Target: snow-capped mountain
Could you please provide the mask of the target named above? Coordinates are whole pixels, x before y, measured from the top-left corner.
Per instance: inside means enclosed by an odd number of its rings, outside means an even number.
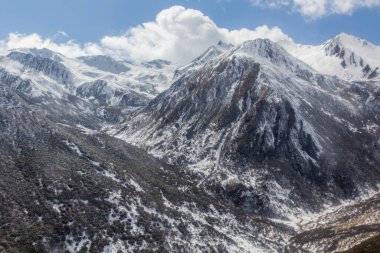
[[[0,58],[0,201],[8,204],[0,206],[0,252],[97,252],[112,253],[142,251],[157,252],[309,252],[342,251],[376,241],[379,229],[380,147],[380,87],[377,72],[378,47],[348,35],[342,34],[320,46],[304,46],[282,41],[277,44],[266,39],[248,41],[235,46],[220,42],[183,67],[161,59],[140,63],[116,60],[107,56],[90,56],[73,58],[45,49],[14,49]]]
[[[341,78],[347,80],[380,80],[380,46],[376,46],[365,40],[343,33],[342,33],[320,45],[316,46],[310,46],[285,42],[281,43],[286,49],[290,53],[299,59],[305,62],[321,73],[331,75],[336,75]]]
[[[154,99],[141,111],[135,113],[115,135],[145,149],[151,153],[173,164],[185,166],[187,171],[195,176],[200,186],[204,185],[222,197],[227,198],[247,212],[259,213],[280,218],[289,219],[300,211],[321,210],[324,205],[355,196],[367,189],[376,188],[379,182],[380,154],[379,144],[380,136],[380,121],[373,109],[380,105],[378,85],[372,84],[355,84],[333,77],[321,75],[309,66],[287,53],[283,48],[268,40],[248,41],[223,53],[189,75],[183,75],[166,91]]]
[[[159,60],[155,61],[163,64],[145,63],[134,63],[122,61],[117,61],[107,56],[98,56],[80,57],[75,59],[66,57],[58,53],[53,52],[47,49],[21,49],[12,51],[5,55],[0,57],[0,80],[9,86],[23,93],[41,104],[46,105],[46,111],[51,110],[55,111],[67,106],[65,110],[68,117],[82,117],[84,111],[89,117],[96,116],[114,122],[119,121],[122,117],[122,111],[133,110],[146,104],[159,93],[168,88],[177,66],[166,61]]]

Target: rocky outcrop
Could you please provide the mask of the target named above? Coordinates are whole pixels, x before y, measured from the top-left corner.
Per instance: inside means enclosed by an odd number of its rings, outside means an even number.
[[[0,82],[1,82],[5,84],[11,88],[15,90],[17,90],[23,93],[30,93],[32,88],[31,84],[31,80],[25,80],[21,78],[6,71],[5,69],[1,68],[0,69]]]
[[[145,105],[148,103],[148,99],[145,97],[138,94],[134,92],[130,92],[128,93],[122,90],[118,90],[113,88],[108,85],[106,81],[101,80],[97,80],[97,81],[85,83],[79,86],[76,90],[76,95],[80,97],[89,99],[92,101],[96,101],[95,103],[101,106],[105,106],[109,105],[127,107],[127,106],[132,107],[137,107]]]
[[[29,68],[42,73],[63,84],[70,88],[73,84],[73,76],[69,69],[68,69],[62,64],[49,58],[45,58],[40,56],[33,56],[35,55],[19,52],[12,52],[6,56],[13,60],[17,61],[25,66],[25,68]]]

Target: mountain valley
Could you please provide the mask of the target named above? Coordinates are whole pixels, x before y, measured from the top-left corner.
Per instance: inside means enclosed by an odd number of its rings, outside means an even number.
[[[14,49],[0,56],[0,165],[0,202],[5,204],[0,207],[0,252],[103,252],[108,253],[131,252],[355,252],[370,245],[373,251],[380,250],[377,242],[380,231],[380,111],[379,46],[347,34],[341,34],[319,46],[309,46],[281,41],[276,43],[268,39],[249,40],[237,45],[219,42],[188,64],[182,65],[160,59],[143,62],[118,60],[102,55],[71,58],[47,49]]]

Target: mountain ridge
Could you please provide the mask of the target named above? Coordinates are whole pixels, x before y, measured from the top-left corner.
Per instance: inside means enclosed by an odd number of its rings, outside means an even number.
[[[353,40],[349,35],[341,35],[318,49],[322,56],[337,60],[336,76],[326,75],[296,57],[283,44],[264,39],[251,40],[235,46],[221,42],[211,47],[189,64],[181,67],[164,60],[137,63],[115,60],[105,55],[72,59],[46,49],[16,49],[12,57],[0,56],[0,168],[2,172],[0,198],[6,205],[1,206],[0,229],[0,252],[48,252],[53,250],[75,252],[181,251],[200,252],[289,252],[344,251],[371,238],[378,229],[380,176],[380,87],[377,78],[341,79],[342,60],[347,61],[348,46],[335,51],[335,44]]]
[[[187,76],[178,79],[171,88],[150,102],[147,107],[127,120],[120,132],[113,132],[118,137],[146,149],[153,154],[177,164],[188,164],[188,169],[204,180],[216,180],[215,188],[229,181],[228,177],[238,173],[243,191],[259,192],[264,190],[254,189],[256,177],[248,172],[244,180],[241,171],[247,170],[245,163],[254,168],[255,173],[261,173],[257,165],[270,168],[271,179],[262,181],[274,203],[255,195],[253,202],[260,201],[271,206],[251,206],[265,212],[281,212],[273,210],[281,200],[273,200],[274,196],[271,187],[276,187],[272,180],[278,183],[275,174],[276,169],[287,168],[282,174],[289,174],[289,182],[292,177],[304,181],[305,186],[311,183],[316,187],[315,192],[322,192],[324,187],[335,185],[336,189],[327,191],[341,191],[342,196],[354,196],[356,191],[353,179],[357,180],[361,172],[357,170],[351,176],[329,165],[335,158],[328,158],[335,148],[327,136],[336,141],[345,142],[344,138],[352,139],[351,135],[356,133],[357,150],[353,151],[346,147],[343,152],[349,151],[348,160],[354,160],[355,153],[361,150],[360,138],[370,134],[365,132],[360,120],[358,102],[352,99],[349,93],[351,83],[319,74],[272,42],[260,39],[246,42],[228,51],[207,63],[200,69]],[[322,118],[338,130],[331,132],[318,122]],[[369,167],[368,173],[375,175],[376,169]],[[326,101],[329,105],[324,107],[320,101]],[[232,201],[241,201],[244,206],[244,200],[239,198]],[[341,137],[338,131],[342,131],[345,137]],[[285,190],[283,181],[280,189]],[[279,165],[269,164],[278,161]],[[302,187],[298,185],[300,195]],[[319,103],[323,108],[316,108]],[[356,127],[364,130],[355,131]],[[346,163],[341,159],[342,166]]]
[[[291,43],[281,43],[291,54],[308,64],[321,73],[331,75],[336,75],[343,79],[350,81],[371,80],[379,80],[379,72],[380,64],[379,60],[380,54],[380,46],[376,46],[369,42],[360,38],[348,34],[342,33],[319,45],[314,46]]]

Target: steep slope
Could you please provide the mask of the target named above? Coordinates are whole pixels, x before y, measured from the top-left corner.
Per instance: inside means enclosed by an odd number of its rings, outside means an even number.
[[[297,44],[286,42],[282,43],[286,50],[299,59],[307,63],[315,69],[324,74],[335,75],[346,80],[380,80],[380,47],[374,45],[367,41],[347,34],[342,33],[334,38],[318,46],[310,46]]]
[[[146,107],[132,116],[121,129],[112,131],[116,136],[141,147],[173,164],[182,165],[197,181],[219,196],[230,200],[248,213],[259,213],[288,219],[303,212],[320,210],[324,204],[331,204],[339,199],[356,196],[363,189],[374,187],[380,182],[379,173],[380,163],[379,150],[379,119],[373,109],[379,106],[379,90],[376,83],[352,84],[336,78],[318,74],[307,65],[288,54],[284,49],[268,40],[248,41],[220,55],[189,75],[184,75],[175,82],[169,90],[159,95]]]
[[[0,82],[0,202],[0,252],[105,252],[109,253],[138,251],[153,252],[203,252],[207,251],[222,252],[280,251],[294,232],[282,225],[256,216],[247,216],[227,202],[221,201],[200,189],[175,167],[170,166],[123,142],[103,134],[84,132],[77,128],[53,123],[32,110],[19,95]]]

